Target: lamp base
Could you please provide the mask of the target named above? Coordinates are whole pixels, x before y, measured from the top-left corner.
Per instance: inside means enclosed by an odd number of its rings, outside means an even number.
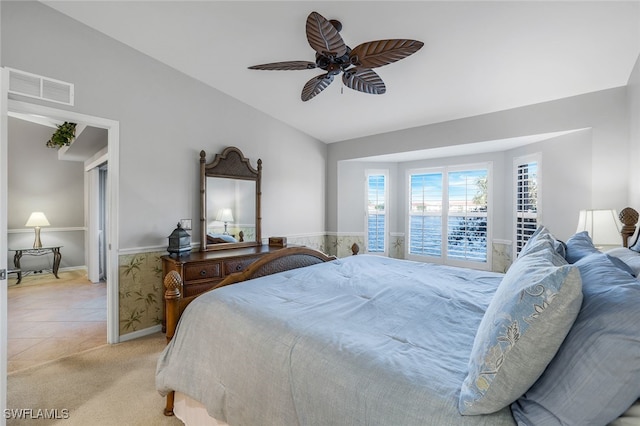
[[[42,248],[42,245],[40,237],[40,228],[41,227],[37,226],[34,228],[35,232],[35,238],[33,246],[34,249],[38,249]]]

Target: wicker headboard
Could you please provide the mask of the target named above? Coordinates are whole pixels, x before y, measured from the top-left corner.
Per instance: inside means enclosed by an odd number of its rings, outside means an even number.
[[[213,288],[214,289],[222,287],[239,282],[264,276],[334,260],[336,256],[328,256],[321,252],[305,247],[288,247],[265,256],[254,262],[245,270],[228,276]]]

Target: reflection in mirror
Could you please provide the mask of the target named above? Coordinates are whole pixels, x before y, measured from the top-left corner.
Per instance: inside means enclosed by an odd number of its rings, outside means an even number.
[[[229,147],[216,155],[211,163],[206,163],[206,155],[204,151],[200,151],[200,161],[201,235],[201,251],[228,249],[226,248],[257,246],[261,245],[261,217],[260,210],[262,161],[258,159],[256,169],[237,147]]]
[[[212,177],[207,177],[207,235],[208,243],[214,244],[225,243],[232,243],[256,240],[256,231],[255,216],[256,208],[255,203],[256,183],[252,181]]]

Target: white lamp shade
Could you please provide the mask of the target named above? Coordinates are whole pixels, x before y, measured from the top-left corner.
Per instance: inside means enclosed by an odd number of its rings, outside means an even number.
[[[50,224],[47,219],[43,212],[33,212],[28,219],[28,220],[25,225],[25,226],[30,227],[35,227],[50,226]]]
[[[219,210],[216,219],[217,221],[226,222],[233,222],[234,218],[233,217],[232,210],[229,208],[224,208]]]
[[[577,232],[587,231],[595,246],[612,245],[622,245],[621,226],[616,210],[580,210]]]

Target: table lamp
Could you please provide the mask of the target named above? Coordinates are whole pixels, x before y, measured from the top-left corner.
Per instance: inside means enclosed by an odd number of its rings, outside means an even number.
[[[621,226],[616,210],[580,210],[577,232],[587,231],[593,242],[594,246],[600,248],[603,246],[618,246],[622,245]]]
[[[38,249],[42,248],[42,244],[40,238],[40,228],[43,226],[51,226],[43,212],[33,212],[24,226],[30,227],[34,227],[35,233],[35,238],[33,246],[34,249]]]
[[[229,222],[233,222],[234,218],[233,217],[232,210],[229,208],[224,208],[219,210],[217,215],[216,220],[224,222],[224,235],[228,235],[227,228],[228,221]]]

